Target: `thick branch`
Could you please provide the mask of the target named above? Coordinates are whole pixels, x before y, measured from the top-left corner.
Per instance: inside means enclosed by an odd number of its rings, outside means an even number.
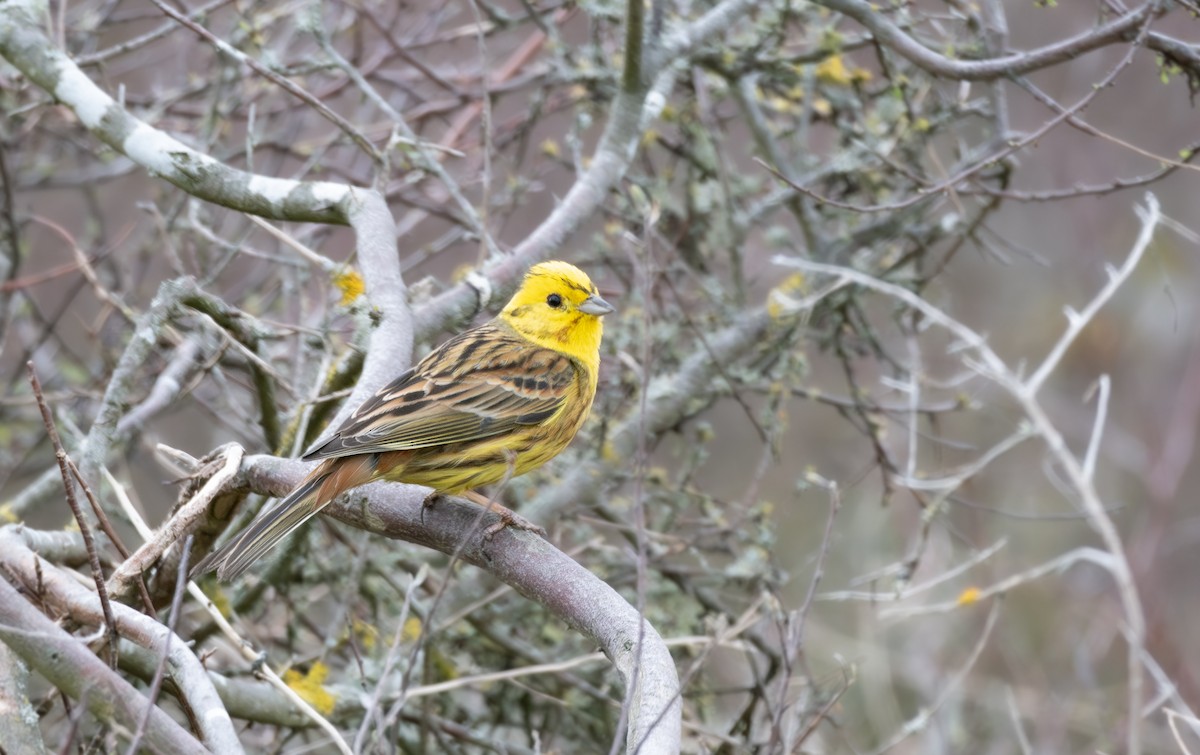
[[[187,703],[194,711],[206,744],[215,752],[235,754],[242,751],[231,721],[199,660],[179,636],[174,636],[168,650],[166,640],[169,630],[163,625],[125,605],[115,603],[111,605],[119,634],[160,655],[167,650],[168,670]],[[38,563],[39,557],[27,547],[22,530],[12,527],[0,528],[0,552],[5,571],[20,579],[30,591],[37,590],[41,599],[85,625],[97,625],[101,620],[101,609],[97,595],[79,584],[66,573],[46,563]],[[63,686],[59,679],[48,676],[42,666],[60,661],[53,658],[33,659],[14,644],[13,646],[32,666],[74,698],[81,694]],[[118,719],[133,732],[144,717],[145,699],[134,691],[137,701],[128,701],[134,716],[132,725]],[[89,661],[99,662],[81,642],[63,633],[64,638],[88,656]],[[24,619],[13,619],[12,626],[28,630],[35,627]],[[76,690],[82,690],[96,680],[86,679]],[[7,616],[18,617],[23,615],[19,607]],[[18,595],[14,601],[33,609]],[[0,620],[7,620],[4,611],[6,607],[0,606]],[[73,656],[70,664],[83,663]],[[5,581],[4,588],[13,590]],[[8,601],[0,596],[0,604]],[[79,665],[83,670],[91,666]]]
[[[38,23],[46,14],[45,0],[6,0],[0,13],[0,54],[31,80],[77,114],[82,124],[103,142],[132,159],[151,173],[168,181],[192,195],[223,206],[273,219],[347,224],[352,187],[328,182],[303,182],[256,175],[227,166],[134,117],[85,75],[71,59],[55,48]]]
[[[101,613],[97,596],[57,569],[46,564],[37,565],[38,556],[31,550],[22,530],[7,528],[0,531],[0,542],[6,571],[21,579],[29,589],[38,589],[43,600],[86,626],[99,623]],[[168,652],[168,670],[187,703],[195,713],[206,744],[218,752],[240,753],[241,748],[231,722],[201,664],[182,639],[175,636]],[[149,617],[121,604],[112,604],[119,634],[160,655],[164,652],[169,630]]]
[[[356,235],[358,261],[362,271],[368,299],[378,318],[369,340],[363,370],[353,392],[329,425],[330,429],[340,426],[353,411],[387,382],[403,372],[411,363],[414,334],[413,318],[408,302],[408,293],[401,272],[394,218],[381,194],[373,192],[356,192],[354,201],[349,204],[349,222]]]
[[[0,579],[0,639],[40,674],[68,696],[82,701],[91,713],[104,721],[113,722],[130,731],[135,730],[149,706],[145,698],[131,685],[106,666],[79,640],[69,635],[31,605],[5,579]],[[178,753],[182,755],[207,755],[208,750],[163,711],[155,708],[151,712],[146,728],[145,741],[154,751]]]
[[[0,643],[0,752],[27,753],[31,755],[39,755],[46,752],[38,725],[38,716],[29,699],[28,686],[28,669],[20,657],[4,644]]]
[[[539,536],[506,527],[488,541],[481,536],[484,528],[500,519],[490,512],[480,521],[480,507],[458,499],[440,500],[434,507],[422,510],[428,488],[390,483],[376,483],[358,488],[329,506],[325,513],[352,526],[450,553],[484,569],[532,600],[537,601],[601,646],[626,682],[638,663],[637,683],[627,740],[629,752],[654,753],[678,751],[681,722],[681,702],[675,664],[657,631],[639,616],[636,609],[607,584]],[[244,482],[255,492],[276,496],[287,491],[299,481],[306,465],[270,456],[248,456],[243,463]],[[640,658],[636,652],[640,634],[643,642]]]

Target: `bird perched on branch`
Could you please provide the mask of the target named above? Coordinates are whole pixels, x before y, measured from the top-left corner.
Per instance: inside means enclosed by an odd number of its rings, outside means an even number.
[[[381,479],[433,487],[435,494],[454,494],[528,472],[559,454],[571,441],[587,417],[596,391],[603,316],[613,311],[586,274],[567,262],[551,261],[532,266],[516,294],[494,320],[448,340],[413,367],[367,400],[328,440],[302,458],[321,462],[289,495],[259,517],[241,534],[197,565],[196,573],[215,568],[221,579],[234,579],[269,549],[346,490]],[[515,522],[512,513],[501,507],[502,527]]]

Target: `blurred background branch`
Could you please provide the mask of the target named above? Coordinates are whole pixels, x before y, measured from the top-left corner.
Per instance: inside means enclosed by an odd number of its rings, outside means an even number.
[[[957,753],[1199,751],[1196,553],[1197,318],[1195,114],[1200,38],[1195,2],[943,3],[483,0],[443,3],[171,3],[9,0],[0,14],[0,358],[0,523],[0,608],[0,666],[16,672],[0,693],[24,714],[0,720],[0,748],[124,751],[144,719],[143,744],[160,749],[403,752],[795,752]],[[550,530],[549,542],[510,531],[480,542],[478,506],[457,500],[422,511],[423,489],[376,485],[349,495],[236,585],[191,584],[178,612],[170,609],[188,531],[193,562],[304,474],[296,456],[442,338],[492,314],[530,263],[557,256],[584,266],[611,301],[595,415],[563,457],[501,490],[502,502]],[[102,606],[24,370],[33,361],[65,450],[97,503],[80,507],[113,599],[119,668],[102,663]],[[1140,226],[1131,209],[1149,189],[1162,201],[1156,222]],[[102,708],[80,679],[129,705]],[[629,680],[639,680],[644,707],[623,706]],[[590,662],[598,645],[614,664]]]

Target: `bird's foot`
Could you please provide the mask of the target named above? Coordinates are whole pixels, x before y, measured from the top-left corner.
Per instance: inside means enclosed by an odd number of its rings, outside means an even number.
[[[500,520],[487,527],[483,533],[484,540],[489,541],[498,533],[507,528],[519,529],[532,532],[547,539],[547,531],[542,527],[536,524],[503,506],[493,503],[492,508],[500,515]]]
[[[436,490],[429,493],[422,501],[420,513],[420,520],[423,525],[424,522],[424,515],[427,510],[432,508],[443,498],[443,494]]]
[[[500,517],[500,521],[492,524],[485,529],[483,535],[485,540],[490,540],[499,532],[508,527],[533,532],[544,538],[547,538],[547,532],[544,528],[517,514],[505,506],[474,490],[464,491],[461,495],[475,503],[496,512]]]

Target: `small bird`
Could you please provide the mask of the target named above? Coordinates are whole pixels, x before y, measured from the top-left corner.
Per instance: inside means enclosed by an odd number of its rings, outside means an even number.
[[[379,479],[428,486],[438,495],[462,492],[533,470],[563,451],[586,420],[596,391],[603,316],[614,311],[583,270],[560,260],[533,265],[517,292],[495,319],[444,342],[416,365],[372,396],[324,443],[303,457],[306,461],[324,460],[286,497],[255,520],[244,532],[197,565],[195,574],[215,568],[221,580],[234,579],[275,544],[347,490]],[[514,523],[513,515],[501,507],[503,526]]]

